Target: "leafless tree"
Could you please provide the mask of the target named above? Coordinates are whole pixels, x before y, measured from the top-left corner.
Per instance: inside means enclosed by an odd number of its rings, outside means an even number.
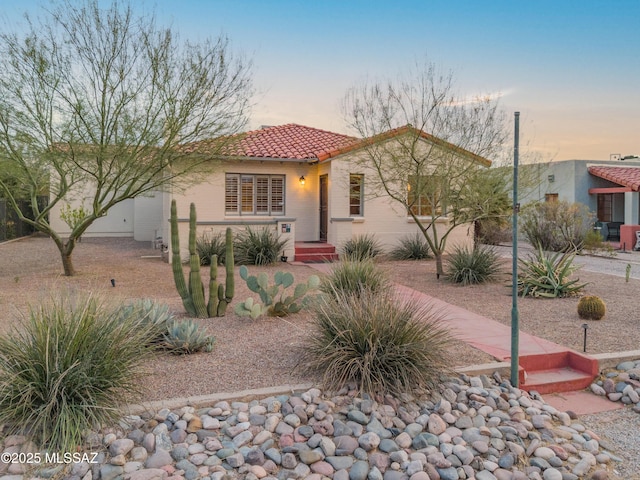
[[[72,253],[78,239],[96,219],[104,216],[115,204],[170,186],[178,187],[195,181],[194,174],[206,161],[179,147],[190,142],[235,133],[244,127],[252,93],[251,62],[232,51],[229,40],[224,36],[195,43],[181,40],[172,29],[159,26],[154,15],[137,15],[129,4],[116,1],[104,10],[97,0],[76,1],[62,0],[35,20],[26,16],[26,33],[1,32],[0,40],[0,162],[11,167],[12,181],[0,180],[0,192],[17,211],[23,221],[51,237],[59,248],[65,275],[74,275]],[[68,220],[72,232],[65,238],[52,229],[48,215],[56,205],[65,205],[81,192],[90,192],[89,204],[73,212]],[[19,195],[30,199],[35,219],[27,218],[16,208]],[[37,197],[49,193],[48,205],[38,204]]]
[[[366,178],[367,195],[388,196],[401,207],[419,228],[436,258],[438,277],[443,273],[442,259],[448,236],[458,225],[469,224],[492,213],[494,200],[505,201],[482,193],[489,192],[491,188],[478,188],[488,177],[484,171],[493,157],[502,153],[509,135],[505,114],[499,106],[498,97],[490,95],[470,98],[461,96],[455,91],[453,73],[441,73],[433,63],[427,62],[419,65],[406,76],[396,80],[369,81],[350,89],[344,98],[343,109],[347,124],[366,140],[365,155],[358,160],[371,174]]]

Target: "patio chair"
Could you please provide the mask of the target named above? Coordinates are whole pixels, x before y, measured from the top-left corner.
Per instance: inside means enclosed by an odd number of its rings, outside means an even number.
[[[609,222],[607,226],[608,226],[608,235],[607,240],[619,240],[620,238],[620,226],[623,225],[623,222]]]

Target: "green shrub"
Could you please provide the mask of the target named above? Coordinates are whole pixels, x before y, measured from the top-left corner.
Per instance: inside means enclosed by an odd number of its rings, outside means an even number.
[[[498,245],[512,241],[512,225],[510,219],[500,218],[487,218],[476,221],[474,225],[475,242],[488,245]]]
[[[28,316],[17,329],[8,335],[0,337],[0,424],[5,424],[12,433],[25,433],[24,427],[34,436],[34,440],[45,448],[55,451],[75,451],[87,430],[115,421],[123,415],[120,407],[140,392],[139,377],[151,351],[146,341],[152,334],[150,325],[129,316],[129,321],[123,321],[119,312],[104,305],[94,296],[82,298],[59,298],[31,310]]]
[[[288,240],[281,240],[279,235],[273,229],[263,228],[257,230],[247,227],[244,232],[237,235],[235,246],[235,258],[236,264],[243,265],[266,265],[274,263],[278,260]]]
[[[213,234],[205,233],[196,239],[196,250],[200,260],[200,264],[204,266],[206,265],[210,265],[213,255],[217,255],[219,265],[224,265],[226,252],[226,236],[221,232]]]
[[[464,247],[456,247],[453,253],[449,256],[446,275],[447,280],[464,285],[477,284],[481,284],[495,280],[500,272],[501,266],[500,256],[490,247],[477,246],[473,248]]]
[[[540,247],[537,254],[532,256],[529,260],[519,259],[520,269],[518,276],[518,293],[522,296],[545,297],[549,298],[564,297],[578,294],[587,284],[578,284],[579,279],[570,280],[570,276],[581,267],[572,264],[576,254],[565,253],[545,254]]]
[[[170,324],[164,337],[164,347],[173,354],[190,354],[200,352],[212,352],[215,342],[215,338],[207,334],[192,319],[186,320],[175,321]]]
[[[600,232],[596,230],[590,230],[586,235],[583,244],[583,251],[586,251],[587,253],[603,255],[610,256],[612,257],[617,255],[615,250],[610,243],[603,240]]]
[[[585,205],[578,203],[569,203],[565,201],[558,201],[554,202],[541,202],[532,204],[523,209],[520,219],[520,228],[525,237],[535,248],[539,247],[546,251],[561,252],[578,251],[582,249],[585,238],[592,229],[595,218]]]
[[[377,293],[364,290],[357,294],[338,293],[337,300],[329,296],[322,297],[315,305],[315,318],[312,332],[305,344],[301,365],[309,372],[320,372],[325,388],[336,391],[350,382],[355,382],[361,391],[370,394],[386,394],[415,393],[435,385],[444,373],[448,373],[450,363],[448,357],[451,337],[438,315],[430,306],[394,298],[389,290]]]
[[[379,242],[373,234],[365,234],[363,235],[357,235],[346,241],[341,249],[341,253],[344,259],[355,261],[360,261],[374,258],[383,252],[382,248]]]
[[[309,304],[311,297],[307,296],[308,291],[318,288],[320,281],[317,275],[312,275],[308,278],[306,283],[300,283],[295,286],[292,294],[287,291],[294,283],[294,276],[288,272],[275,272],[273,285],[268,285],[268,276],[264,271],[256,276],[248,274],[247,266],[241,266],[240,275],[251,291],[259,294],[262,303],[254,301],[253,298],[249,298],[235,307],[235,313],[241,316],[250,316],[255,319],[264,314],[281,317],[298,312]]]
[[[578,314],[581,319],[594,320],[599,320],[603,318],[606,312],[606,306],[603,300],[597,296],[588,295],[581,298],[578,303],[577,310]]]
[[[390,258],[393,260],[421,260],[430,258],[430,251],[429,246],[424,237],[420,232],[413,235],[407,235],[401,238],[398,244],[390,251]]]
[[[379,292],[390,287],[390,283],[386,274],[379,266],[374,263],[372,259],[362,261],[357,261],[343,260],[333,264],[329,273],[322,278],[320,285],[321,292],[334,296],[334,297],[339,293],[343,294],[358,293],[365,289],[375,292]]]

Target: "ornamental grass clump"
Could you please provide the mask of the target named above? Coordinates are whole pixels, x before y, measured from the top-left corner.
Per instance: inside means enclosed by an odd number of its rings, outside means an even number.
[[[446,277],[450,282],[457,283],[464,285],[481,284],[493,281],[498,277],[501,267],[501,261],[499,256],[494,249],[488,247],[478,246],[473,248],[463,247],[456,247],[448,259]]]
[[[331,296],[336,297],[338,293],[345,294],[357,294],[366,289],[372,292],[379,292],[390,287],[390,282],[386,273],[371,259],[361,261],[357,261],[345,260],[332,264],[332,268],[328,274],[322,278],[320,285],[320,291]]]
[[[398,244],[391,250],[389,255],[392,260],[421,260],[431,258],[429,246],[423,235],[417,233],[412,235],[407,235],[401,238]]]
[[[135,316],[125,321],[117,310],[110,308],[94,296],[75,298],[64,296],[30,309],[29,314],[13,332],[0,338],[0,424],[5,424],[8,433],[30,434],[37,444],[52,451],[76,451],[87,431],[118,420],[122,415],[121,407],[140,394],[140,376],[152,350],[146,339],[152,335],[150,324],[137,320]]]
[[[210,265],[212,256],[216,255],[218,264],[223,265],[225,264],[226,244],[226,236],[221,232],[216,233],[206,233],[200,236],[196,240],[196,251],[200,259],[200,264],[204,266]]]
[[[275,263],[280,257],[283,250],[288,240],[282,240],[275,230],[267,228],[252,229],[251,227],[247,227],[244,231],[238,234],[234,245],[235,251],[235,263],[239,265],[267,265]]]
[[[440,321],[440,314],[430,306],[409,301],[400,301],[387,290],[377,293],[364,290],[356,294],[337,293],[337,297],[326,296],[316,303],[312,332],[305,344],[302,359],[302,367],[312,373],[320,373],[325,388],[335,391],[354,381],[361,392],[373,395],[384,394],[419,393],[436,385],[444,374],[449,374],[451,362],[448,355],[452,338]]]
[[[357,235],[346,241],[341,248],[341,256],[346,259],[354,261],[361,261],[374,258],[383,253],[382,247],[380,243],[373,234],[365,234],[363,235]]]

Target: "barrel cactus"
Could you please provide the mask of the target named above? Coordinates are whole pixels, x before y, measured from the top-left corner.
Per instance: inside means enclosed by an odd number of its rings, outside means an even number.
[[[599,320],[604,317],[606,310],[606,306],[603,300],[597,296],[588,295],[580,298],[577,308],[578,314],[580,318],[590,320]]]

